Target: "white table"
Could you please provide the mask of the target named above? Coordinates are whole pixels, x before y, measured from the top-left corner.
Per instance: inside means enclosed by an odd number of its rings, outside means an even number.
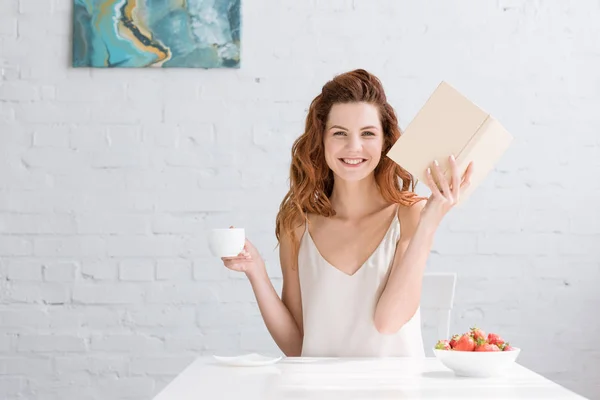
[[[458,378],[435,358],[418,359],[396,358],[366,358],[361,359],[337,358],[285,358],[275,365],[255,367],[233,367],[217,364],[212,357],[200,357],[188,367],[157,395],[154,400],[195,400],[208,399],[213,400],[322,399],[330,400],[377,399],[545,399],[580,399],[584,398],[518,364],[514,365],[504,376],[491,378]]]

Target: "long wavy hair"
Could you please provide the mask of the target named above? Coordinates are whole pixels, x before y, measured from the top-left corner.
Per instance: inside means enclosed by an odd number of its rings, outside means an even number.
[[[283,235],[290,235],[293,245],[295,261],[299,239],[295,237],[294,231],[298,224],[307,221],[307,214],[312,213],[327,217],[333,217],[336,213],[330,202],[334,181],[333,173],[326,162],[324,152],[324,135],[326,123],[332,106],[337,103],[365,102],[378,107],[384,135],[384,141],[381,159],[374,172],[376,183],[384,199],[389,202],[409,206],[421,199],[414,193],[416,182],[413,176],[390,159],[386,155],[401,134],[396,115],[392,107],[388,104],[382,84],[377,77],[362,69],[358,69],[336,76],[324,85],[320,94],[311,102],[306,119],[304,133],[296,139],[291,149],[290,188],[281,203],[276,219],[276,236],[280,244]]]

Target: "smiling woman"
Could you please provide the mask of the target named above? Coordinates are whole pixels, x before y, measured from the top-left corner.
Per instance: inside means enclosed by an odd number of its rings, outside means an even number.
[[[275,293],[258,250],[247,240],[241,255],[222,258],[226,267],[245,272],[251,283],[267,328],[282,351],[289,356],[377,357],[394,356],[424,357],[419,308],[423,273],[437,227],[469,182],[471,167],[460,180],[454,158],[450,158],[453,179],[448,183],[435,162],[428,180],[433,195],[425,201],[414,193],[414,178],[385,155],[401,135],[397,119],[378,78],[364,70],[356,70],[338,76],[324,85],[321,92],[311,103],[306,121],[305,131],[292,146],[290,188],[280,206],[276,221],[276,234],[279,241],[283,284],[281,298]],[[433,183],[433,174],[441,184],[440,191]]]
[[[348,180],[358,180],[364,178],[368,172],[368,167],[373,164],[373,169],[377,166],[381,158],[381,152],[383,145],[383,136],[377,108],[369,103],[351,103],[347,104],[336,104],[332,106],[327,124],[326,132],[324,136],[325,158],[333,173]],[[361,126],[363,121],[367,124],[370,120],[374,125]],[[349,127],[344,127],[341,122]]]

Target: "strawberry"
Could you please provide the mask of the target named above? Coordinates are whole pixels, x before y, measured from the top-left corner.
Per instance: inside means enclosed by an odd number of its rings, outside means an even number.
[[[472,327],[471,329],[471,333],[475,341],[481,339],[485,340],[486,338],[486,333],[482,330],[476,327]]]
[[[490,352],[501,351],[499,347],[494,344],[492,344],[480,341],[476,347],[475,347],[474,351],[479,352]]]
[[[487,339],[488,343],[493,344],[494,344],[500,347],[504,344],[504,340],[497,334],[493,333],[489,333]]]
[[[442,350],[451,350],[451,347],[448,341],[449,340],[439,340],[435,346],[435,349]]]
[[[475,342],[473,338],[472,338],[470,334],[464,334],[458,338],[456,345],[453,348],[453,350],[462,351],[473,351],[475,347]]]
[[[512,351],[516,349],[512,347],[508,344],[510,343],[504,343],[501,348],[503,352],[504,351]]]
[[[449,342],[450,347],[453,348],[456,346],[457,342],[461,335],[455,334],[455,336],[454,334]]]

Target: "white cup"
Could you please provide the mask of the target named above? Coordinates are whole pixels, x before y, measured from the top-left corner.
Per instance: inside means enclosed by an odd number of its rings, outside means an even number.
[[[229,228],[227,229],[212,229],[209,235],[209,246],[213,255],[217,257],[233,257],[238,256],[243,249],[245,244],[245,228]]]

